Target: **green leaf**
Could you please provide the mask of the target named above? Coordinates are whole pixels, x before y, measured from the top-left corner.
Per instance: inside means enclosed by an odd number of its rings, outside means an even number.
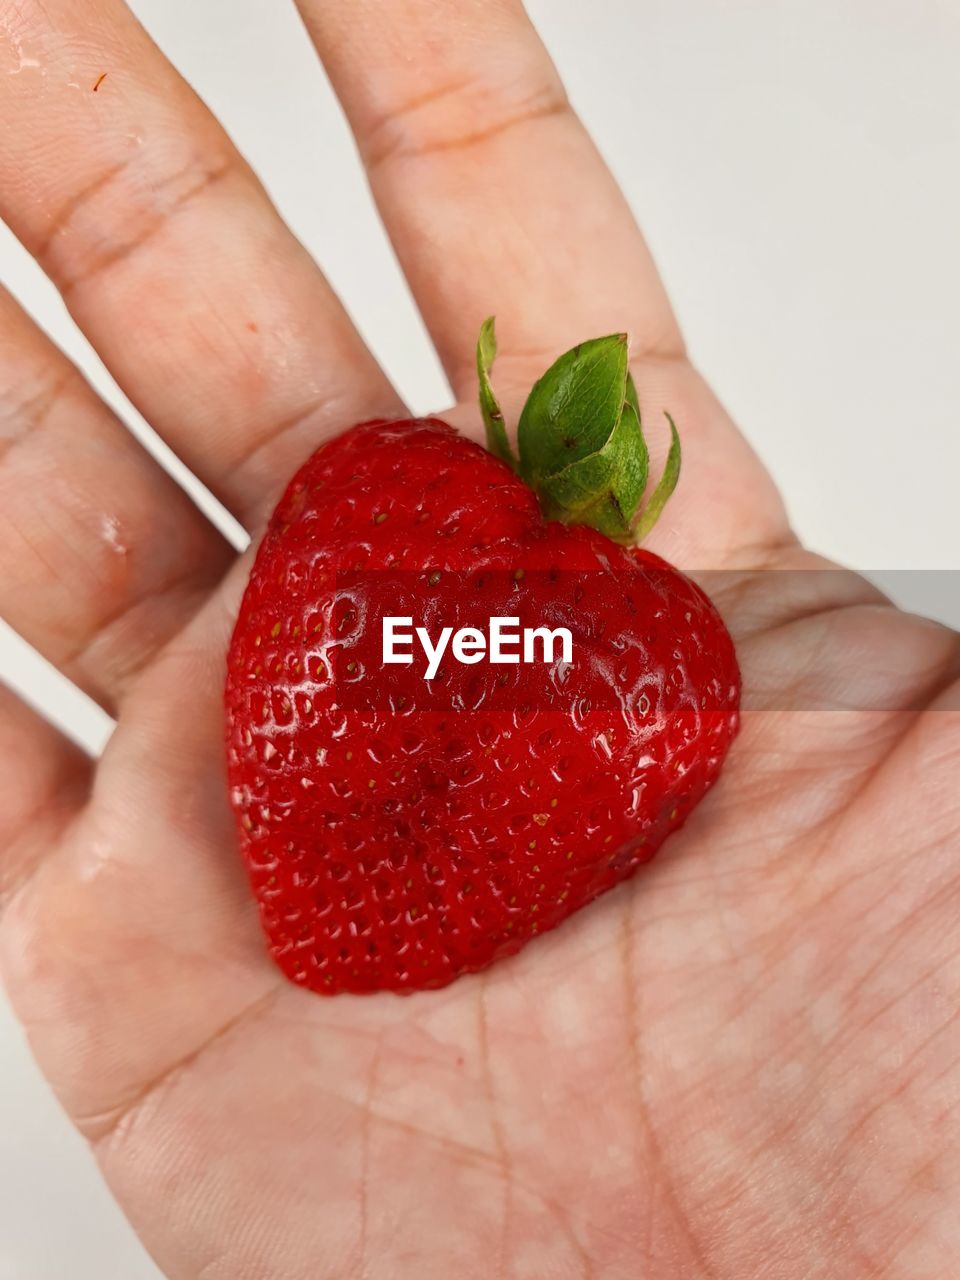
[[[621,417],[626,395],[628,369],[626,334],[617,334],[583,343],[563,355],[535,384],[522,411],[518,428],[518,443],[521,475],[538,490],[541,480],[604,448]]]
[[[641,427],[637,394],[629,373],[626,335],[616,334],[581,344],[560,358],[534,386],[521,415],[518,433],[521,474],[536,490],[546,515],[569,522],[588,524],[615,538],[630,539],[633,519],[648,478],[648,454]]]
[[[489,450],[510,465],[534,489],[547,518],[589,525],[622,542],[636,542],[651,530],[677,483],[681,461],[679,436],[670,414],[671,443],[663,474],[645,506],[642,499],[648,482],[649,459],[636,387],[629,372],[626,334],[615,334],[582,343],[559,358],[535,384],[520,415],[517,437],[519,459],[513,454],[489,376],[497,351],[493,317],[483,323],[476,349],[481,406]]]
[[[540,490],[541,502],[547,515],[573,523],[587,524],[614,538],[631,540],[633,516],[646,487],[648,467],[648,454],[637,413],[629,400],[624,403],[619,421],[604,447],[541,481]]]
[[[517,465],[506,431],[503,414],[492,388],[489,375],[497,353],[495,329],[495,318],[490,316],[483,323],[478,340],[476,353],[480,406],[485,428],[487,449],[516,471]]]
[[[634,541],[639,542],[646,536],[656,523],[666,503],[676,488],[681,466],[681,447],[679,435],[673,419],[669,413],[665,412],[671,431],[671,443],[660,480],[644,507],[633,529]]]
[[[638,421],[642,422],[641,412],[636,387],[632,375],[628,372],[627,379],[626,398],[635,411]]]

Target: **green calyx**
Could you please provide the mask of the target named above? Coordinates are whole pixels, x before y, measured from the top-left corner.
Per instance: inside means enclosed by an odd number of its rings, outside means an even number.
[[[650,531],[678,482],[681,458],[680,440],[673,419],[667,414],[672,441],[661,478],[644,501],[648,480],[649,460],[636,390],[628,367],[627,335],[617,334],[584,342],[560,357],[534,385],[517,423],[517,457],[511,448],[501,410],[492,389],[489,375],[497,350],[493,317],[484,321],[476,349],[481,408],[489,451],[508,464],[535,490],[546,518],[588,525],[621,542],[636,543]]]

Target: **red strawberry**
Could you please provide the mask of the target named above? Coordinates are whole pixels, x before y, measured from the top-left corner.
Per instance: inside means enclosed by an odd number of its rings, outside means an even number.
[[[655,556],[622,543],[651,525],[676,481],[680,455],[676,432],[664,477],[636,520],[647,478],[646,451],[622,337],[588,342],[561,359],[536,386],[519,421],[519,461],[513,460],[487,375],[495,350],[489,321],[478,349],[482,404],[492,455],[435,419],[357,425],[317,451],[292,479],[259,549],[230,648],[226,694],[229,778],[245,859],[272,954],[290,979],[322,993],[437,987],[514,951],[635,871],[685,819],[714,781],[738,725],[739,673],[731,640],[712,604],[695,584]],[[433,682],[423,680],[423,665],[380,667],[381,616],[406,614],[435,638],[444,622],[490,616],[509,612],[530,625],[568,625],[573,635],[573,663],[446,665]]]

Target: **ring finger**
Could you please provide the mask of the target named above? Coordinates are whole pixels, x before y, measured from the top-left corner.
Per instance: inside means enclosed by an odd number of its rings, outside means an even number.
[[[60,670],[113,714],[124,692],[144,664],[186,620],[232,560],[232,549],[103,403],[60,351],[42,334],[8,294],[0,288],[0,493],[0,615]]]

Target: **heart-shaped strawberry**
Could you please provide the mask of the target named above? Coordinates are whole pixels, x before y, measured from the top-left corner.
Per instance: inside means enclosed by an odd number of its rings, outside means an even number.
[[[519,420],[519,460],[514,460],[487,376],[494,353],[492,322],[486,323],[477,358],[489,453],[436,420],[365,423],[320,448],[291,481],[258,551],[230,648],[226,697],[229,780],[245,859],[272,954],[291,980],[323,993],[436,987],[511,953],[635,871],[685,819],[715,779],[737,728],[740,682],[732,641],[712,604],[694,582],[631,543],[651,525],[676,482],[680,456],[676,430],[663,477],[639,512],[647,481],[647,455],[622,335],[586,343],[561,358],[535,387]]]

